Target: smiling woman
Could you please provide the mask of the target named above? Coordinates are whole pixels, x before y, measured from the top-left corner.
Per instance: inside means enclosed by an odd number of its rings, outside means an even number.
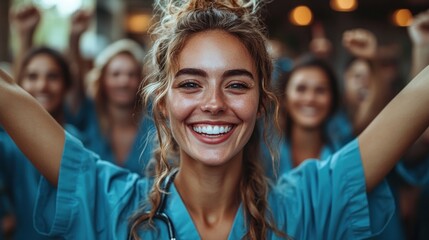
[[[267,171],[269,176],[274,179],[291,170],[308,159],[326,159],[340,148],[340,144],[331,137],[331,133],[327,130],[326,125],[337,109],[337,105],[339,97],[337,82],[334,72],[327,62],[310,55],[305,55],[296,61],[295,65],[288,74],[283,75],[280,79],[280,91],[279,96],[281,108],[282,132],[283,136],[280,136],[279,155],[279,166],[272,175],[271,164],[266,164]]]
[[[230,159],[234,157],[241,162],[243,147],[248,141],[254,129],[258,108],[259,91],[257,83],[258,79],[253,60],[244,46],[237,38],[221,31],[208,31],[191,37],[186,43],[178,58],[179,69],[176,74],[171,88],[167,92],[165,108],[169,117],[169,123],[175,140],[180,147],[181,161],[198,161],[194,164],[190,165],[182,163],[186,166],[201,167],[207,164],[212,165],[223,165]],[[225,128],[230,130],[222,134],[214,134],[207,132],[216,129]],[[240,169],[228,168],[230,172],[235,172]],[[193,130],[197,127],[201,127],[201,133]],[[181,174],[177,178],[179,182]],[[235,166],[240,167],[241,163]]]
[[[275,185],[269,185],[263,172],[259,152],[259,133],[255,123],[258,118],[269,119],[269,114],[277,105],[276,99],[269,89],[272,68],[257,14],[260,5],[255,1],[210,1],[198,0],[186,2],[173,0],[156,2],[163,16],[153,32],[157,37],[150,52],[151,72],[142,84],[141,92],[145,104],[151,106],[157,128],[159,147],[155,153],[156,174],[154,179],[144,178],[100,160],[98,156],[84,149],[78,141],[64,132],[46,113],[2,72],[0,84],[0,102],[13,99],[11,108],[0,104],[0,122],[46,178],[40,185],[39,197],[34,216],[38,230],[52,236],[61,236],[67,239],[167,239],[276,239],[283,238],[306,239],[362,239],[376,236],[391,218],[394,206],[388,187],[382,180],[405,150],[428,127],[429,113],[421,111],[429,102],[429,68],[425,69],[379,116],[358,138],[337,152],[324,162],[309,161],[287,175],[283,175]],[[38,121],[28,121],[27,114]],[[180,160],[176,164],[171,160],[176,157]],[[55,214],[47,214],[51,209],[55,209]],[[414,121],[404,126],[403,121]],[[35,141],[34,135],[43,136]]]

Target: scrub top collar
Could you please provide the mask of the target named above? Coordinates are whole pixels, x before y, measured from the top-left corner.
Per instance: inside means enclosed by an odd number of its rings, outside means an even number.
[[[174,226],[176,233],[176,239],[201,239],[198,232],[188,211],[181,198],[181,197],[173,183],[170,187],[170,192],[167,196],[167,201],[165,211],[170,218]],[[246,235],[247,229],[244,219],[242,204],[240,204],[235,217],[228,239],[241,239]]]

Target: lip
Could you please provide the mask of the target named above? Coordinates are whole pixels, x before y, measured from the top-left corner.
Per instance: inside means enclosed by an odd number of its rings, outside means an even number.
[[[189,130],[192,134],[194,136],[200,141],[206,144],[219,144],[224,142],[228,140],[235,130],[237,124],[230,123],[224,122],[200,122],[196,123],[188,124],[187,126]],[[195,126],[196,125],[209,125],[214,126],[225,125],[232,126],[231,130],[225,134],[214,135],[212,136],[202,134],[197,132],[193,130],[193,126]]]

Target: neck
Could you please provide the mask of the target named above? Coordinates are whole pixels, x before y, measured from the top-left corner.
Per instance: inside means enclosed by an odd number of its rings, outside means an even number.
[[[135,124],[135,118],[134,116],[135,112],[133,107],[130,107],[116,106],[112,104],[108,104],[107,107],[107,115],[109,119],[110,124],[119,125],[126,125]]]
[[[319,158],[322,149],[323,143],[323,132],[321,128],[315,128],[311,129],[307,128],[303,128],[298,126],[294,126],[291,130],[291,143],[292,155],[294,166],[298,166],[300,163],[309,158]]]
[[[64,118],[64,113],[62,109],[63,108],[56,110],[52,112],[50,112],[50,115],[62,126],[64,126],[65,119]]]
[[[220,224],[230,223],[232,225],[233,220],[240,203],[240,192],[238,191],[241,179],[241,174],[236,174],[241,171],[242,161],[232,161],[226,166],[215,167],[207,166],[198,163],[194,160],[186,159],[181,159],[181,168],[175,180],[175,185],[183,200],[190,214],[200,231],[204,228],[216,227]],[[190,165],[188,161],[193,161]]]

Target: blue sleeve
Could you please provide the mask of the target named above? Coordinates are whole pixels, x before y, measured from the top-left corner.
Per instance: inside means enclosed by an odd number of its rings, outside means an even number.
[[[90,98],[86,97],[85,97],[82,101],[77,112],[78,113],[72,113],[72,110],[66,105],[64,111],[65,109],[65,116],[66,122],[74,126],[80,131],[85,132],[92,123],[93,120],[94,122],[97,118],[97,114],[96,111],[95,104]]]
[[[385,181],[367,195],[365,179],[359,148],[358,141],[354,140],[325,161],[307,161],[288,174],[281,177],[275,190],[282,196],[275,201],[284,209],[272,212],[282,212],[277,219],[290,236],[296,239],[362,239],[371,237],[380,233],[391,219],[394,212],[394,201],[388,186]]]
[[[12,206],[10,201],[10,197],[8,193],[8,186],[7,188],[8,183],[7,179],[8,175],[7,175],[9,167],[8,166],[8,161],[9,157],[6,150],[6,136],[7,136],[3,129],[0,126],[0,220],[7,214],[12,212]]]
[[[412,185],[419,186],[429,186],[429,154],[422,162],[416,166],[411,167],[407,167],[403,162],[398,163],[395,168],[395,171],[408,183]]]
[[[148,180],[139,178],[137,174],[133,174],[110,163],[100,160],[97,155],[85,149],[77,139],[66,133],[66,137],[57,189],[49,184],[46,179],[42,178],[39,187],[34,215],[36,229],[42,234],[50,236],[61,236],[67,239],[128,239],[128,219],[139,206],[140,201],[144,201],[151,185]]]

